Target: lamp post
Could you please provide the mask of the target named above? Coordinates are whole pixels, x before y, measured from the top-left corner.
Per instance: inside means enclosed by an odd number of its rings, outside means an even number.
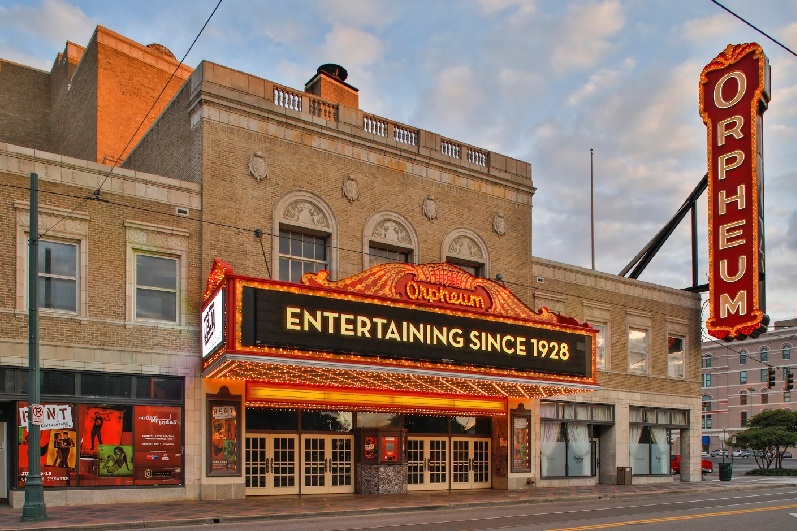
[[[26,522],[43,520],[47,518],[40,464],[40,426],[33,423],[33,408],[39,404],[40,396],[39,346],[38,289],[38,174],[30,173],[30,209],[28,277],[29,291],[29,348],[28,381],[28,473],[25,484],[25,498],[23,506],[22,521]]]

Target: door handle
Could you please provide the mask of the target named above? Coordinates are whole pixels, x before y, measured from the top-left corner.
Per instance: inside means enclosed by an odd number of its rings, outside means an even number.
[[[423,470],[424,472],[428,471],[428,458],[424,458],[423,463]]]
[[[468,460],[468,472],[472,469],[473,465],[473,460],[474,459],[470,458]]]
[[[326,458],[325,461],[325,471],[326,473],[330,473],[331,471],[331,458]]]
[[[274,471],[274,460],[275,459],[271,458],[267,461],[269,461],[268,471],[269,473],[273,473]]]

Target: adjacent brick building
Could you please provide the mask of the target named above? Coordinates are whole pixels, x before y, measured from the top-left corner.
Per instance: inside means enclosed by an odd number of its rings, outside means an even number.
[[[28,173],[35,170],[43,181],[39,224],[57,259],[74,256],[76,266],[39,276],[75,296],[47,300],[42,315],[42,366],[56,382],[73,381],[69,388],[43,387],[43,402],[70,404],[74,412],[73,430],[84,437],[64,467],[67,480],[46,489],[47,503],[91,503],[93,489],[106,489],[102,499],[219,499],[290,492],[402,492],[408,489],[485,488],[511,489],[624,481],[629,467],[635,482],[670,481],[669,454],[683,454],[682,480],[699,480],[699,297],[688,293],[532,257],[532,198],[537,189],[528,163],[363,111],[358,106],[358,92],[338,65],[323,65],[301,91],[204,60],[191,72],[158,45],[143,46],[99,26],[86,50],[69,42],[49,74],[2,61],[0,68],[0,169],[6,206],[2,215],[7,267],[17,272],[16,281],[8,279],[0,322],[0,370],[16,379],[0,396],[8,433],[16,433],[26,357],[25,203]],[[355,277],[376,264],[404,263],[408,268],[448,262],[470,274],[458,277],[519,301],[538,313],[529,326],[580,329],[585,321],[596,325],[595,360],[584,379],[539,373],[534,381],[470,365],[457,379],[450,374],[452,360],[422,365],[403,359],[408,369],[378,368],[379,362],[335,369],[332,353],[319,355],[316,366],[231,352],[229,339],[243,318],[240,307],[227,307],[225,347],[203,360],[199,310],[207,307],[215,279],[225,277],[293,290],[269,279],[298,283],[303,273],[327,270],[333,283]],[[396,401],[407,390],[399,382],[416,381],[419,400],[432,395],[450,405],[434,414],[422,407],[330,406],[310,392],[375,389]],[[94,451],[93,414],[98,411],[121,426],[112,447]],[[400,444],[399,463],[367,465],[376,456],[367,438]],[[147,439],[143,421],[177,414],[181,429]],[[131,386],[129,395],[83,388],[98,378],[120,378]],[[258,398],[254,384],[282,385],[299,399],[286,407],[284,397]],[[6,462],[10,503],[20,503],[19,462]],[[136,455],[130,475],[113,468],[116,447]],[[177,72],[152,117],[143,116],[173,70]],[[180,460],[180,467],[143,462],[150,454]],[[504,409],[482,415],[473,412],[498,400]],[[466,388],[474,406],[455,405]],[[47,442],[53,467],[57,457],[53,435]],[[117,491],[108,485],[142,485],[139,489]],[[143,127],[126,149],[126,141],[141,122]],[[100,164],[123,159],[120,169]],[[453,271],[447,266],[427,266],[434,271]]]

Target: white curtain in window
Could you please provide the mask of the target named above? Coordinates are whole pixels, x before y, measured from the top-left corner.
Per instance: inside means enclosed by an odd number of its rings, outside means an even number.
[[[567,423],[568,451],[568,476],[589,476],[591,471],[591,450],[587,425],[582,423]]]
[[[561,423],[557,422],[541,422],[541,473],[543,477],[564,477],[566,474],[566,451],[565,442],[561,440]]]
[[[660,427],[651,427],[651,469],[650,474],[670,474],[669,446],[667,439],[667,432],[666,428]]]
[[[643,426],[630,425],[630,460],[633,474],[650,474],[649,449],[649,444],[646,440]]]

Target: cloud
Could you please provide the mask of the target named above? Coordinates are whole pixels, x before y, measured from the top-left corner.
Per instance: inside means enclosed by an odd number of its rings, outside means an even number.
[[[335,24],[343,24],[358,27],[364,27],[382,29],[393,23],[401,6],[399,3],[387,0],[324,0],[318,3],[318,14]]]
[[[566,104],[571,107],[581,104],[585,100],[602,90],[616,87],[635,66],[635,61],[629,58],[624,61],[621,69],[603,69],[591,75],[586,83],[574,91],[570,93],[566,100]]]
[[[684,22],[680,29],[680,33],[683,38],[693,43],[699,43],[710,42],[734,34],[738,27],[739,21],[724,11],[722,11],[712,16],[708,17],[691,19]]]
[[[573,5],[569,6],[566,14],[559,22],[559,27],[556,33],[556,44],[552,51],[553,68],[559,72],[565,72],[570,70],[591,68],[614,47],[610,40],[623,28],[625,21],[625,16],[619,2],[611,0],[605,2]]]
[[[536,12],[537,5],[534,0],[477,0],[477,3],[484,13],[491,15],[507,10],[512,9],[514,15],[523,16],[527,16]]]

